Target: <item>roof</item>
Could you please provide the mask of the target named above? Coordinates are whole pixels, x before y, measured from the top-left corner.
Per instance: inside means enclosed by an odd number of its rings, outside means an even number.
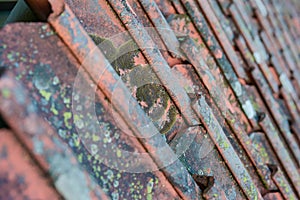
[[[13,23],[5,25],[0,31],[0,65],[1,69],[0,88],[0,112],[4,126],[1,130],[0,153],[1,160],[0,189],[6,197],[15,198],[44,199],[50,196],[54,199],[263,199],[300,199],[300,104],[299,100],[300,88],[299,60],[300,2],[289,0],[283,2],[276,0],[227,0],[209,1],[180,0],[164,1],[144,0],[52,1],[27,1],[30,8],[22,7],[26,12],[32,10],[40,22]],[[11,14],[10,21],[21,21]]]

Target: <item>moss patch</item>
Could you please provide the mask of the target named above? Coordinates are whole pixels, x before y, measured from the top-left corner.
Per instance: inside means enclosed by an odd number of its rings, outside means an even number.
[[[108,60],[119,75],[120,75],[120,70],[131,69],[135,66],[134,62],[134,58],[138,53],[138,47],[134,41],[130,40],[125,43],[119,48],[115,48],[112,42],[112,41],[109,40],[105,38],[102,38],[96,35],[92,34],[90,34],[90,36],[103,53]]]

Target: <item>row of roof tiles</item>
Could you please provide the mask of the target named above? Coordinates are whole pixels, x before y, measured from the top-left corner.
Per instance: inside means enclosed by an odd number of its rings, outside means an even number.
[[[150,0],[106,1],[53,1],[41,3],[28,1],[29,6],[41,17],[50,6],[52,11],[45,23],[11,24],[1,29],[1,65],[7,69],[1,79],[1,107],[1,114],[11,129],[11,133],[35,146],[39,129],[52,130],[51,139],[60,137],[72,150],[78,161],[93,178],[100,192],[96,193],[88,190],[86,195],[80,198],[147,199],[158,198],[191,199],[300,199],[300,179],[299,172],[300,158],[299,49],[300,27],[298,3],[291,0],[284,3],[276,0],[252,0],[248,1],[222,0],[218,1],[190,0],[155,1]],[[42,154],[29,147],[27,151],[34,157],[41,155],[51,167],[51,160],[61,153]],[[55,176],[50,176],[54,182],[53,194],[69,198],[65,185],[55,184]],[[74,190],[87,179],[72,180]],[[55,169],[40,167],[46,172],[55,173]],[[46,143],[46,139],[39,138],[41,144]]]

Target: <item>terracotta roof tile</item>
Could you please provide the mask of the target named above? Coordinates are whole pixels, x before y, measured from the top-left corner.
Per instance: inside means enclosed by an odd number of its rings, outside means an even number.
[[[284,3],[277,0],[217,0],[213,1],[195,0],[173,0],[169,1],[139,0],[60,1],[54,0],[33,1],[27,0],[29,7],[42,22],[7,24],[0,32],[0,66],[2,70],[0,81],[0,113],[7,130],[0,129],[3,139],[0,143],[0,164],[5,172],[0,175],[0,192],[14,187],[10,192],[0,193],[13,198],[37,198],[72,199],[300,199],[300,193],[300,65],[300,17],[300,5],[298,1],[288,0]],[[37,182],[40,188],[39,192],[34,192]]]

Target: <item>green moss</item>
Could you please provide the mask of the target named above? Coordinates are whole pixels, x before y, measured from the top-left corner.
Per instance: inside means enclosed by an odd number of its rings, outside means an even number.
[[[262,157],[266,159],[269,158],[268,155],[268,154],[265,149],[265,148],[262,147],[262,149],[261,147],[259,152],[261,156]]]
[[[96,45],[98,45],[106,39],[104,38],[103,38],[95,34],[89,34],[89,35]]]
[[[46,101],[49,101],[52,94],[50,93],[52,92],[48,92],[45,90],[41,90],[39,91],[41,95],[45,98]]]
[[[165,123],[165,124],[161,130],[160,131],[161,134],[165,134],[172,129],[172,128],[176,122],[177,110],[175,106],[171,106],[170,110],[168,111],[168,115],[169,121]]]
[[[13,62],[11,61],[14,61],[14,57],[12,53],[8,53],[7,55],[7,59],[8,57],[9,61]]]
[[[233,124],[235,124],[235,121],[234,116],[231,120],[230,118],[230,123]]]
[[[50,110],[54,115],[58,115],[58,112],[56,108],[55,109],[55,104],[52,103]]]
[[[258,198],[256,189],[253,183],[251,183],[250,186],[251,187],[247,189],[247,193],[251,198],[252,199],[257,200]],[[250,181],[245,175],[243,178],[243,182],[246,184]]]
[[[71,102],[70,98],[66,98],[66,96],[63,100],[63,101],[65,104],[69,104]]]
[[[243,178],[243,182],[246,183],[250,180],[245,176]]]
[[[94,134],[92,136],[92,140],[93,142],[97,142],[101,139],[100,138],[98,135]]]
[[[191,21],[188,15],[186,14],[175,14],[170,16],[173,17],[170,19],[175,20],[184,20],[186,25],[188,25]]]
[[[11,94],[9,89],[5,88],[4,87],[1,91],[3,97],[5,98],[9,98]]]
[[[66,112],[63,114],[65,126],[70,129],[71,127],[71,126],[68,121],[72,116],[72,113],[70,112]]]
[[[224,148],[226,149],[230,147],[230,146],[225,140],[223,143]]]
[[[121,155],[121,150],[119,149],[117,149],[116,152],[117,157],[121,157],[122,153]]]
[[[117,50],[114,46],[112,42],[112,41],[109,40],[105,38],[100,37],[96,35],[90,34],[90,36],[93,40],[95,43],[100,49],[108,60],[110,62],[111,62],[115,59],[117,54]]]
[[[128,76],[124,76],[125,79],[124,80],[128,79],[130,80],[130,84],[133,86],[139,87],[145,84],[146,83],[160,83],[160,82],[156,75],[151,68],[150,65],[138,65],[128,73]]]
[[[114,60],[113,65],[117,70],[122,69],[131,69],[135,66],[134,59],[138,52],[138,47],[134,41],[133,40],[129,40],[118,49],[117,57],[115,61]]]
[[[82,163],[83,159],[83,154],[81,153],[77,156],[79,163]]]
[[[169,99],[170,99],[168,95],[163,86],[162,86],[158,84],[147,84],[138,88],[137,91],[136,96],[138,101],[142,101],[147,103],[148,106],[145,109],[146,112],[149,112],[150,108],[156,104],[157,104],[158,99],[160,99],[160,104],[165,108],[167,107]],[[158,120],[164,113],[163,109],[159,114],[157,113],[156,112],[153,120]]]
[[[115,48],[112,42],[112,41],[109,40],[105,38],[103,38],[93,34],[88,35],[92,38],[96,45],[97,45],[114,68],[119,75],[120,73],[120,69],[124,70],[125,69],[131,69],[135,66],[134,61],[134,57],[137,55],[138,51],[138,47],[134,41],[130,40],[128,41],[119,48]]]
[[[154,182],[152,178],[151,178],[147,184],[147,200],[152,200],[152,193]]]
[[[165,124],[163,128],[164,133],[168,131],[172,126],[175,122],[176,114],[174,108],[167,110],[166,109],[168,106],[170,100],[169,96],[165,90],[164,87],[158,84],[147,84],[138,88],[136,94],[137,100],[141,102],[145,102],[147,105],[144,109],[144,110],[152,120],[152,121],[156,122],[160,120],[163,115],[167,114],[169,118],[169,120],[163,123],[165,123]],[[155,124],[159,129],[160,129],[159,125]]]

